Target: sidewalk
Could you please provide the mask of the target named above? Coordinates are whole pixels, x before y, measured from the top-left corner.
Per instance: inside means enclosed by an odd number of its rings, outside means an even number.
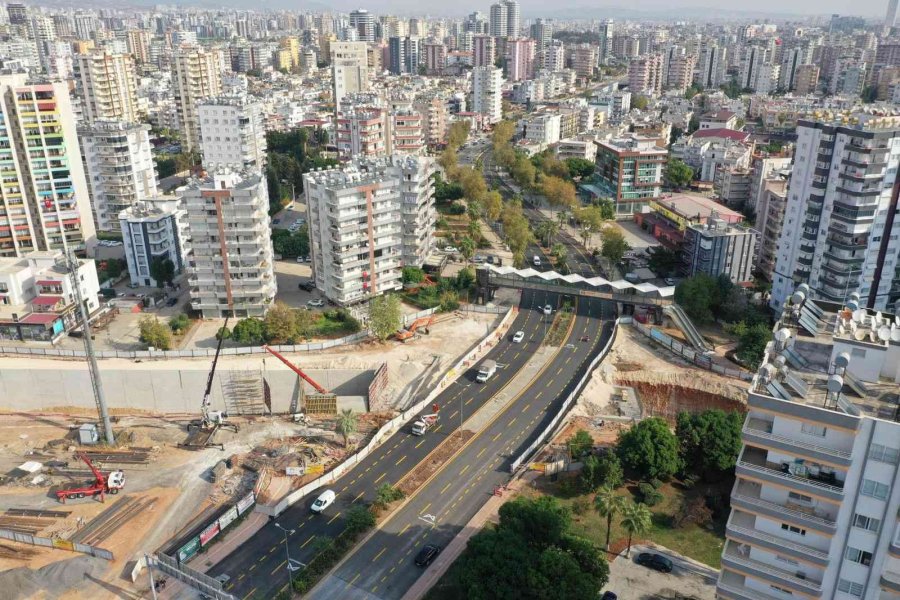
[[[402,598],[402,600],[419,600],[434,586],[466,548],[470,538],[483,529],[488,522],[499,522],[499,509],[504,503],[514,498],[523,487],[530,485],[532,481],[541,474],[536,471],[527,471],[522,477],[514,480],[502,491],[500,495],[491,496],[488,500],[467,524],[463,530],[453,539]]]

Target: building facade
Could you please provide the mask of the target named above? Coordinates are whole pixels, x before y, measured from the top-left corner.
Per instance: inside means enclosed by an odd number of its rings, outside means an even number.
[[[234,169],[264,169],[266,162],[266,141],[262,107],[261,103],[246,95],[232,95],[211,98],[201,101],[197,108],[200,130],[200,148],[203,166],[208,169],[214,169],[221,166],[228,166]]]
[[[475,67],[472,72],[473,88],[473,111],[482,115],[488,124],[498,123],[502,118],[502,98],[503,76],[502,70],[491,66]]]
[[[618,138],[598,143],[596,180],[604,195],[613,199],[617,217],[628,217],[641,210],[651,199],[660,197],[663,178],[663,173],[668,154],[665,148],[658,147],[656,139],[633,136]]]
[[[137,81],[134,60],[130,54],[117,54],[104,51],[98,51],[87,54],[79,54],[74,59],[74,73],[77,84],[77,92],[82,101],[82,111],[86,122],[109,121],[138,122],[140,114],[137,97]]]
[[[184,150],[189,151],[199,149],[200,139],[200,126],[197,106],[198,102],[222,94],[221,69],[217,55],[213,52],[194,46],[183,46],[176,51],[173,60],[173,88],[179,121],[184,138]]]
[[[733,283],[739,284],[751,281],[759,235],[757,231],[744,227],[734,226],[714,215],[703,224],[690,224],[684,231],[684,242],[682,248],[682,260],[685,267],[684,273],[690,277],[700,274],[705,274],[715,278],[725,274]]]
[[[176,274],[184,269],[183,224],[185,214],[178,199],[173,197],[157,197],[134,203],[118,215],[123,241],[130,282],[134,286],[156,287],[158,283],[153,277],[150,266],[156,260],[171,260]]]

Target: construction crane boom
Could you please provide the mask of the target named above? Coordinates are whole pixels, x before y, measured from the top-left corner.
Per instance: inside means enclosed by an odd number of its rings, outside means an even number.
[[[89,468],[94,476],[97,483],[100,484],[105,484],[107,478],[95,467],[86,454],[81,453],[77,455],[82,461],[86,463]]]
[[[213,362],[210,370],[206,387],[204,393],[201,406],[202,420],[203,424],[209,422],[208,409],[210,405],[210,397],[218,360],[225,336],[220,334]],[[223,329],[227,327],[229,317],[226,317]]]
[[[313,387],[319,394],[329,394],[328,390],[323,387],[306,374],[299,368],[278,352],[267,345],[263,345],[264,349],[266,350],[281,361],[295,372],[299,376]]]

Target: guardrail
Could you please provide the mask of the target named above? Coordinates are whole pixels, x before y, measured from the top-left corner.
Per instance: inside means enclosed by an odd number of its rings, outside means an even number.
[[[553,432],[576,399],[594,370],[602,359],[606,357],[615,339],[620,319],[616,319],[609,339],[604,347],[591,363],[578,383],[563,403],[561,407],[548,426],[532,443],[521,455],[514,460],[509,470],[514,473],[519,467],[543,445]]]
[[[368,444],[332,470],[289,494],[273,506],[257,504],[255,510],[272,517],[276,517],[289,507],[310,493],[338,479],[369,455],[381,442],[432,403],[435,398],[473,362],[479,359],[483,353],[492,348],[495,342],[501,338],[513,319],[517,309],[511,307],[496,328],[485,336],[479,344],[471,350],[448,370],[430,393],[422,400],[382,426],[375,434]]]
[[[85,544],[77,543],[67,540],[59,538],[49,538],[36,536],[4,529],[0,529],[0,539],[6,539],[12,541],[31,545],[77,552],[86,554],[110,561],[114,559],[113,553],[108,550]]]
[[[712,361],[709,357],[678,341],[659,330],[633,320],[631,322],[635,329],[648,338],[697,366],[722,375],[746,381],[752,380],[754,373],[724,367]]]

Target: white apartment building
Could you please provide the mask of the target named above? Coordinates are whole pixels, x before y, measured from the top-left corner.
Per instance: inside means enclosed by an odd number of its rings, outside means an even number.
[[[472,72],[473,88],[473,111],[483,115],[486,123],[493,124],[502,121],[502,98],[503,74],[501,69],[491,66],[475,67]]]
[[[171,260],[177,274],[184,269],[183,224],[185,212],[180,206],[180,201],[174,197],[156,197],[137,202],[121,212],[118,217],[122,233],[127,265],[131,284],[137,286],[157,286],[157,282],[152,276],[150,267],[155,259]]]
[[[67,85],[63,82],[28,84],[26,74],[0,75],[0,159],[5,165],[0,189],[0,256],[21,256],[35,250],[64,250],[92,245],[95,239],[95,229],[78,141],[75,121]]]
[[[359,157],[373,157],[385,154],[387,150],[389,132],[384,110],[376,108],[361,108],[356,110],[339,113],[335,123],[335,144],[341,157],[349,159]]]
[[[775,328],[775,337],[748,389],[748,412],[742,431],[743,445],[736,466],[736,481],[731,494],[731,508],[716,595],[723,600],[795,600],[799,598],[886,600],[900,596],[900,475],[900,415],[895,401],[900,375],[900,330],[895,316],[858,308],[860,296],[850,296],[846,305],[815,301],[809,297],[809,288],[804,283],[792,292],[792,300]]]
[[[119,232],[118,214],[138,201],[157,195],[157,177],[148,134],[150,125],[112,121],[97,121],[90,125],[86,125],[78,128],[91,206],[97,230]]]
[[[373,296],[402,287],[402,266],[421,266],[432,249],[436,215],[434,207],[432,176],[435,170],[433,160],[425,157],[392,155],[388,157],[355,160],[344,167],[311,172],[303,176],[308,209],[313,270],[317,286],[328,299],[342,305],[364,301]]]
[[[780,240],[770,306],[779,311],[797,283],[808,283],[813,298],[841,303],[852,291],[860,292],[863,307],[893,310],[900,295],[900,277],[897,273],[900,250],[900,219],[896,218],[896,196],[893,192],[900,158],[900,117],[880,117],[859,113],[855,117],[814,121],[800,120],[784,226]]]
[[[178,189],[187,217],[187,236],[190,240],[190,252],[188,256],[188,278],[193,308],[201,312],[205,318],[264,316],[275,297],[277,286],[274,274],[272,241],[270,236],[269,199],[265,177],[258,172],[236,173],[224,168],[203,179],[192,179],[188,185]]]
[[[544,147],[557,143],[560,139],[561,123],[561,114],[539,114],[521,122],[521,126],[524,132],[524,138],[528,141]]]
[[[250,96],[242,95],[232,95],[209,98],[198,103],[197,109],[200,126],[200,146],[203,166],[208,169],[226,166],[236,169],[264,169],[266,162],[266,140],[262,104]]]
[[[182,46],[174,53],[172,69],[173,88],[181,130],[184,137],[183,150],[188,151],[198,149],[200,142],[200,126],[197,106],[200,101],[222,94],[220,61],[216,52],[195,46]]]
[[[693,81],[702,88],[707,89],[715,88],[724,83],[728,65],[726,48],[717,46],[716,44],[708,44],[701,48],[696,74]]]
[[[96,51],[88,54],[80,54],[75,57],[74,66],[77,93],[83,104],[83,113],[85,121],[92,123],[96,121],[113,121],[136,122],[140,120],[137,95],[137,81],[134,60],[130,54],[117,54],[104,51]]]
[[[367,91],[369,87],[368,47],[365,41],[332,41],[330,45],[333,85],[333,95],[336,111],[341,110],[341,101],[347,95]]]

